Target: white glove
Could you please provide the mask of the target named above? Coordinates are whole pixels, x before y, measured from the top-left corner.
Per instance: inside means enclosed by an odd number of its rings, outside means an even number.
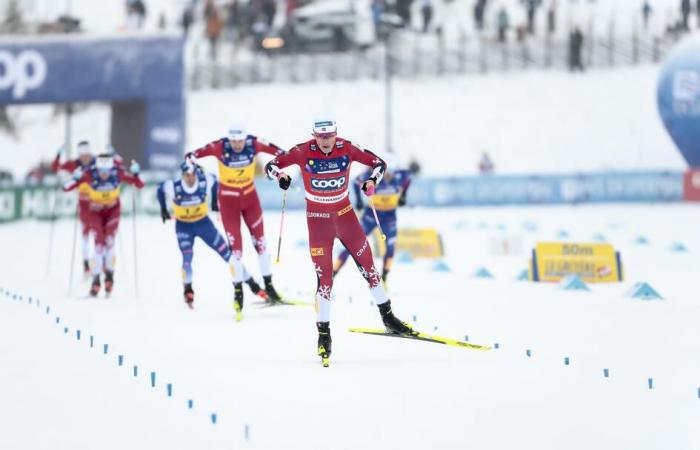
[[[132,160],[130,166],[129,171],[134,175],[138,175],[140,172],[140,165],[134,160]]]

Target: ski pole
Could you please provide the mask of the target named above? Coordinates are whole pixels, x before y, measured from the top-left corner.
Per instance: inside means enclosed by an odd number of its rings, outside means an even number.
[[[280,256],[281,244],[283,228],[284,217],[285,213],[286,201],[287,190],[284,190],[283,194],[283,198],[281,215],[280,224],[280,228],[278,240],[278,247],[277,252],[276,263],[280,263]]]
[[[139,297],[138,280],[137,252],[137,237],[136,214],[136,196],[137,192],[134,187],[132,194],[132,217],[133,235],[133,239],[134,271],[134,279],[135,293],[137,299]]]
[[[53,243],[56,217],[56,210],[58,191],[54,191],[53,200],[53,204],[51,210],[50,222],[49,245],[47,256],[46,276],[49,276],[50,272]]]
[[[74,269],[75,251],[77,236],[77,232],[79,216],[79,211],[80,205],[78,200],[76,203],[76,209],[74,219],[73,237],[71,249],[71,259],[69,271],[69,276],[68,295],[71,295],[73,279]]]
[[[381,235],[382,239],[382,241],[386,241],[386,236],[382,229],[374,204],[371,197],[369,202],[371,206],[376,224]]]

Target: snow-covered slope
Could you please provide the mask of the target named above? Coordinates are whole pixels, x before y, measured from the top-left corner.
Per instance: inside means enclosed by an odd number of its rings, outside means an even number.
[[[7,257],[0,261],[1,287],[24,295],[20,302],[0,296],[0,423],[0,449],[176,448],[413,449],[437,448],[616,449],[697,448],[700,444],[700,362],[699,307],[693,283],[698,265],[697,208],[683,205],[519,209],[401,210],[401,226],[434,224],[443,234],[450,272],[434,272],[429,262],[396,263],[388,282],[396,313],[427,331],[486,344],[500,343],[498,351],[478,352],[424,343],[349,334],[349,326],[379,326],[379,316],[358,273],[349,265],[336,277],[331,326],[335,345],[330,369],[322,369],[315,354],[314,310],[302,307],[257,308],[247,291],[244,321],[234,322],[227,268],[210,250],[197,243],[194,260],[196,309],[189,312],[181,301],[178,252],[172,227],[156,219],[138,220],[139,298],[135,298],[131,222],[124,219],[119,239],[115,294],[111,300],[82,298],[87,288],[76,276],[72,295],[66,295],[72,222],[57,222],[50,276],[45,276],[45,259]],[[554,239],[560,229],[570,231],[573,240],[587,240],[600,232],[621,251],[627,280],[621,284],[591,286],[591,293],[559,291],[555,285],[514,281],[527,260],[527,250],[538,239]],[[274,267],[276,283],[285,295],[310,301],[316,282],[305,241],[304,214],[292,213],[286,219],[281,264]],[[49,224],[25,223],[2,226],[0,244],[8,254],[46,255]],[[643,302],[621,297],[625,289],[638,280],[647,281],[665,297],[665,301]],[[519,235],[525,252],[503,257],[488,252],[490,237]],[[475,279],[470,274],[483,264],[496,276],[493,280]],[[682,241],[691,251],[677,254],[667,250],[674,241]],[[259,273],[249,245],[243,258],[254,273]],[[279,222],[277,212],[266,214],[268,232]],[[639,234],[649,238],[649,245],[634,244]],[[149,372],[156,371],[156,388],[150,386]],[[167,397],[166,383],[173,383],[173,397]],[[137,378],[132,375],[133,364],[140,366]],[[211,413],[217,413],[218,424],[211,424]],[[124,355],[124,366],[118,366],[118,355]]]

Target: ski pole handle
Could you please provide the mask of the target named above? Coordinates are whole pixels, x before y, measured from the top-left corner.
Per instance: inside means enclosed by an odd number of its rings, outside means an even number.
[[[371,197],[369,202],[371,206],[376,224],[381,235],[382,239],[382,241],[386,241],[386,236],[382,229],[374,204]]]
[[[283,195],[282,210],[281,212],[280,227],[278,239],[278,245],[277,252],[276,263],[280,263],[280,256],[281,244],[283,228],[284,217],[285,213],[286,201],[287,190],[283,190]]]

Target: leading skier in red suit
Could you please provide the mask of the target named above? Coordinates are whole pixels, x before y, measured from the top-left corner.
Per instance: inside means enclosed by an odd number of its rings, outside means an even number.
[[[330,319],[331,292],[333,281],[332,253],[334,239],[338,238],[350,253],[369,286],[372,295],[379,308],[382,319],[388,332],[400,334],[415,334],[410,326],[396,318],[392,312],[390,301],[381,282],[381,274],[375,267],[370,246],[351,205],[348,193],[350,165],[355,161],[370,167],[372,171],[361,187],[366,196],[371,196],[376,186],[381,180],[386,168],[385,162],[369,150],[365,150],[338,136],[336,123],[332,118],[324,117],[316,120],[313,129],[313,139],[297,145],[288,152],[278,156],[268,163],[265,168],[268,176],[277,180],[281,188],[286,190],[290,185],[292,178],[281,170],[295,164],[301,168],[306,198],[306,210],[310,251],[318,282],[316,294],[317,327],[319,335],[317,352],[323,359],[325,366],[331,352]]]

